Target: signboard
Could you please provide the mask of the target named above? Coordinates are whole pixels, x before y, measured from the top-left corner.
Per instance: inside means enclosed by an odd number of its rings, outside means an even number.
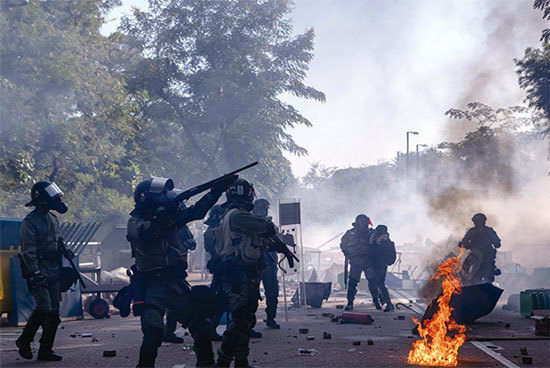
[[[301,219],[300,202],[292,202],[288,203],[280,202],[279,205],[279,224],[280,226],[301,224]]]

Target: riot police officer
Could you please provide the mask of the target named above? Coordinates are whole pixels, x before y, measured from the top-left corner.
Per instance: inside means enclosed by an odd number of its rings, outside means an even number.
[[[188,328],[194,340],[194,349],[197,359],[197,366],[209,366],[215,364],[210,337],[210,325],[200,311],[192,303],[189,285],[186,280],[187,250],[182,244],[178,230],[191,221],[201,219],[237,177],[233,176],[216,184],[214,188],[193,205],[189,207],[180,206],[172,200],[176,193],[171,179],[154,177],[137,184],[134,194],[135,207],[128,222],[128,233],[127,237],[131,244],[136,263],[137,275],[144,299],[144,309],[141,318],[143,337],[138,363],[138,367],[153,367],[157,355],[157,351],[162,342],[164,331],[163,317],[166,309],[170,309],[178,321]]]
[[[277,276],[278,266],[278,256],[276,251],[264,252],[264,257],[265,269],[261,270],[260,277],[264,287],[266,302],[266,326],[273,329],[281,329],[280,325],[275,320],[277,309],[279,292],[279,288]],[[270,203],[265,199],[261,198],[254,201],[254,207],[252,211],[254,215],[259,216],[271,221],[271,217],[268,214]]]
[[[222,205],[227,211],[222,219],[223,248],[219,255],[222,261],[218,269],[221,279],[223,292],[228,300],[228,308],[232,316],[224,335],[221,347],[218,351],[218,357],[217,366],[228,367],[235,358],[235,367],[248,367],[249,343],[250,333],[256,322],[255,313],[258,307],[259,293],[259,276],[263,263],[264,245],[261,240],[260,236],[269,237],[275,235],[275,226],[265,218],[253,215],[250,211],[254,208],[253,202],[255,193],[252,185],[244,179],[237,179],[226,193],[227,202]]]
[[[369,217],[363,214],[359,214],[356,218],[353,224],[353,228],[348,230],[344,235],[341,240],[340,246],[345,256],[350,264],[347,298],[348,301],[345,310],[353,310],[353,303],[357,290],[357,286],[360,281],[361,274],[365,272],[365,277],[367,277],[366,269],[368,264],[368,246],[373,229],[369,227],[372,223]],[[376,293],[372,295],[374,303],[377,309],[381,309]]]
[[[57,328],[60,323],[59,312],[59,305],[61,298],[60,278],[61,256],[58,244],[60,236],[59,222],[56,216],[50,210],[54,210],[62,214],[67,213],[67,207],[62,201],[63,192],[54,182],[40,181],[33,185],[31,192],[31,201],[24,206],[36,207],[23,220],[20,228],[21,250],[20,256],[23,274],[26,279],[34,301],[35,306],[21,335],[16,341],[20,356],[26,359],[32,359],[33,354],[30,346],[39,327],[43,328],[37,359],[45,361],[59,361],[63,358],[52,351]]]

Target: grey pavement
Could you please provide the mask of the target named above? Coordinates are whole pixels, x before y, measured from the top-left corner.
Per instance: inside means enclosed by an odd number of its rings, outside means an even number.
[[[345,303],[344,293],[333,293],[332,298],[319,309],[289,308],[287,323],[281,302],[277,318],[282,327],[281,331],[268,329],[262,321],[265,316],[262,302],[257,315],[258,321],[256,329],[263,334],[263,338],[251,340],[250,364],[261,367],[400,367],[407,366],[407,356],[415,338],[411,333],[414,323],[410,318],[416,314],[406,309],[386,313],[374,310],[365,293],[360,293],[356,302],[355,312],[365,312],[372,315],[374,323],[370,325],[335,324],[322,313],[342,314],[342,309],[336,309],[336,305]],[[0,362],[2,367],[130,367],[136,366],[141,337],[139,318],[134,317],[122,318],[118,315],[112,315],[110,319],[95,320],[88,316],[84,320],[64,321],[59,330],[54,350],[63,356],[63,361],[55,363],[28,361],[19,357],[14,343],[22,327],[5,327],[0,330]],[[519,347],[526,347],[533,360],[532,367],[550,367],[550,341],[498,341],[466,342],[459,351],[459,366],[478,367],[523,367]],[[505,311],[497,307],[494,312],[468,327],[467,337],[501,338],[534,337],[534,321],[524,318],[513,312]],[[192,367],[195,363],[194,353],[187,347],[193,340],[188,336],[184,336],[185,344],[163,344],[159,350],[158,367]],[[297,352],[300,348],[317,350],[313,356],[302,356]],[[116,357],[107,358],[102,356],[105,350],[116,350]],[[91,333],[92,337],[71,336],[78,333]],[[324,331],[333,335],[330,340],[323,340]],[[299,334],[299,328],[306,328],[310,331],[306,334]],[[215,342],[213,348],[218,349],[220,342]],[[421,310],[425,305],[412,305]],[[38,345],[36,340],[33,344],[36,352]],[[393,291],[393,296],[404,296]],[[396,301],[409,302],[406,298]],[[308,336],[312,336],[315,340],[308,340]],[[397,318],[404,315],[404,321]]]

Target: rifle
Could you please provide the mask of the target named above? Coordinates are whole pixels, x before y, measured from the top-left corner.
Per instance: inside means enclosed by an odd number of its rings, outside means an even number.
[[[348,285],[348,269],[349,259],[346,255],[345,257],[344,266],[344,289],[347,289]]]
[[[234,176],[238,173],[257,165],[258,163],[257,161],[252,163],[226,174],[212,180],[189,189],[182,192],[177,195],[173,200],[177,203],[187,200],[193,196],[205,191],[213,188],[216,184],[220,182],[228,179],[233,176]]]
[[[266,238],[266,239],[269,244],[268,249],[276,252],[281,253],[285,256],[288,261],[290,267],[294,269],[294,260],[299,263],[300,261],[282,240],[277,237],[277,235],[272,235],[274,236]]]
[[[61,252],[62,255],[66,258],[77,275],[82,287],[83,287],[85,290],[86,286],[82,277],[79,271],[73,261],[73,259],[75,256],[73,252],[67,248],[62,237],[58,237],[58,248]]]

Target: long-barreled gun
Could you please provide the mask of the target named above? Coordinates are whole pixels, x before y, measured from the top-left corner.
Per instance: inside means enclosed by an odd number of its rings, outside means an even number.
[[[238,173],[257,165],[258,163],[257,161],[252,163],[212,180],[189,189],[182,192],[177,195],[174,200],[178,202],[184,201],[200,193],[210,189],[214,187],[218,182],[225,180],[237,174]]]
[[[270,251],[275,251],[284,255],[286,258],[291,268],[294,268],[294,261],[299,262],[299,260],[283,241],[275,235],[266,239],[269,243],[268,247]]]

